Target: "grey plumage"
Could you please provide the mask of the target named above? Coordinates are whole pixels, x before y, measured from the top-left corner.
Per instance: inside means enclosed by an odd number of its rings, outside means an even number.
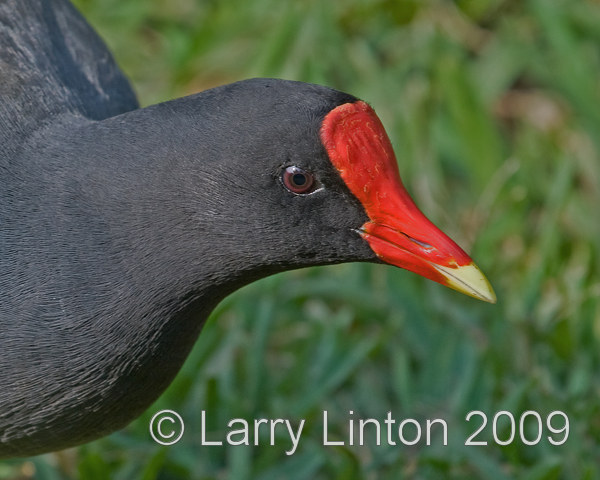
[[[327,88],[296,82],[262,79],[241,82],[140,110],[130,86],[99,38],[66,0],[6,0],[0,6],[0,336],[0,458],[35,454],[88,441],[124,426],[151,404],[170,382],[185,359],[210,311],[224,296],[255,279],[287,269],[349,261],[374,261],[376,256],[354,230],[368,219],[329,161],[317,134],[323,116],[333,108],[355,98]],[[280,183],[280,172],[285,165],[298,165],[313,172],[322,189],[304,196],[290,194]]]

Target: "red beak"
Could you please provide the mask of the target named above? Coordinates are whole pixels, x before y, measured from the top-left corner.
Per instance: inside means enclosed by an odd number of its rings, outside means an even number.
[[[359,232],[379,258],[388,263],[411,271],[478,299],[495,303],[497,298],[490,284],[468,255],[452,240],[427,219],[423,213],[418,209],[402,184],[392,146],[379,119],[367,103],[359,101],[342,105],[331,111],[324,119],[320,133],[322,141],[333,164],[350,190],[361,202],[370,220],[360,227]]]

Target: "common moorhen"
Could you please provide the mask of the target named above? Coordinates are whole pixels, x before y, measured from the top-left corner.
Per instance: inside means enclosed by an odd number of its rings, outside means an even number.
[[[227,295],[247,283],[274,273],[302,267],[354,261],[384,262],[402,267],[485,301],[496,301],[492,288],[465,252],[426,219],[411,200],[401,182],[390,142],[377,116],[367,104],[350,95],[321,86],[273,79],[255,79],[230,84],[191,96],[140,109],[131,88],[101,40],[67,0],[5,0],[0,3],[0,403],[0,457],[32,455],[85,442],[119,429],[143,412],[167,387],[184,361],[211,310]]]

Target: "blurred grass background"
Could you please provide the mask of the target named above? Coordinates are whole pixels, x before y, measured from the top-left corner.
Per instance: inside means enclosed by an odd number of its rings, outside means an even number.
[[[248,286],[225,300],[211,317],[187,363],[167,392],[138,420],[114,435],[70,451],[0,464],[0,478],[83,479],[464,479],[600,479],[600,215],[600,4],[596,1],[491,0],[487,1],[349,0],[342,2],[259,0],[76,0],[76,4],[107,42],[146,105],[252,76],[271,76],[325,84],[368,100],[380,115],[394,144],[405,184],[425,213],[470,252],[497,290],[498,305],[486,305],[393,267],[356,264],[303,270],[275,276]],[[448,447],[435,435],[430,446],[376,446],[372,440],[364,446],[323,447],[320,415],[328,409],[330,439],[347,439],[348,410],[354,410],[354,418],[384,418],[389,410],[395,418],[443,418],[449,426]],[[265,436],[258,447],[201,447],[200,411],[209,411],[209,438],[223,438],[227,420],[237,417],[307,419],[297,453],[286,457],[291,442],[283,434],[272,447]],[[533,409],[544,418],[554,410],[563,410],[570,418],[570,437],[563,446],[554,446],[546,440],[547,428],[538,445],[528,446],[518,439],[506,447],[492,443],[491,419],[498,410],[508,410],[516,416]],[[177,410],[187,422],[185,436],[175,447],[161,447],[152,441],[147,430],[150,417],[163,407]],[[491,422],[477,439],[490,441],[488,446],[463,446],[480,422],[466,423],[465,414],[474,409],[485,411]],[[508,422],[502,421],[499,437],[508,438]]]

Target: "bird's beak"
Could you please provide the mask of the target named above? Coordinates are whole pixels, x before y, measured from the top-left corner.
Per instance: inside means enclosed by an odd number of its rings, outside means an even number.
[[[321,130],[321,138],[332,162],[350,190],[362,204],[370,220],[358,229],[359,234],[367,241],[373,251],[382,261],[409,270],[473,297],[492,303],[496,303],[496,296],[489,282],[472,260],[458,245],[428,220],[415,204],[402,184],[391,144],[380,121],[372,109],[363,101],[341,105],[331,111],[324,119]]]
[[[380,259],[390,264],[410,270],[418,274],[478,299],[492,303],[496,303],[496,296],[490,284],[481,271],[464,251],[419,212],[421,218],[412,218],[407,222],[396,222],[391,221],[387,224],[370,221],[364,224],[359,232]],[[396,223],[397,227],[391,226]]]

